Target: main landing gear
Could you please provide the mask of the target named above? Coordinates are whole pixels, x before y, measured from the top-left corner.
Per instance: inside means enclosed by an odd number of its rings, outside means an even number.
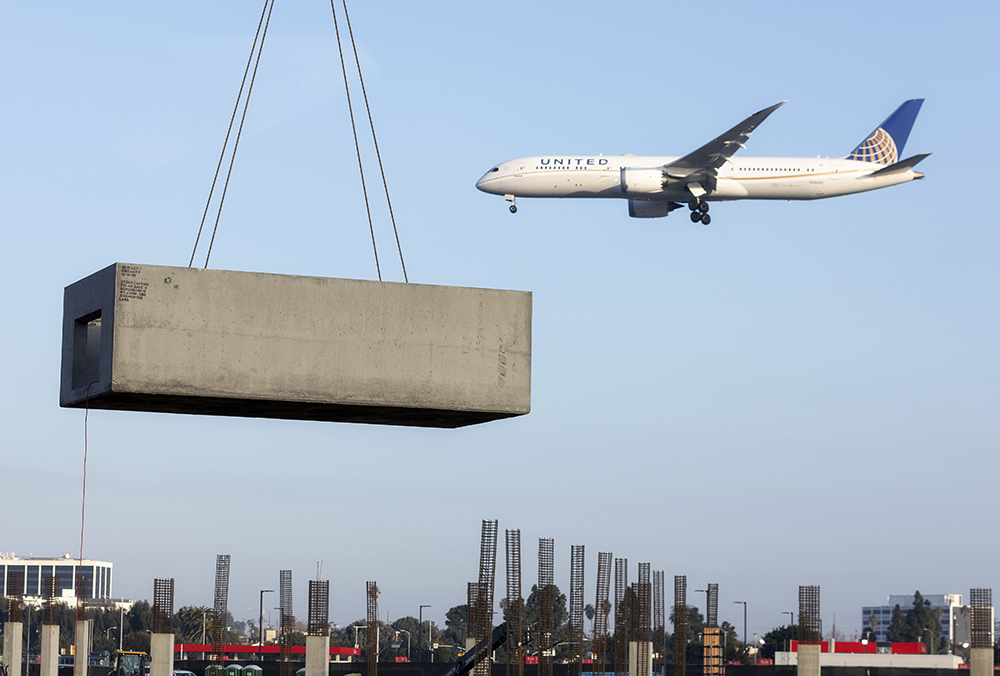
[[[692,222],[696,223],[700,222],[706,226],[711,223],[711,218],[708,213],[709,209],[708,203],[697,199],[692,199],[688,202],[688,206],[691,211],[690,217]]]
[[[504,196],[507,201],[511,202],[509,209],[512,214],[517,213],[517,208],[515,204],[514,204],[516,197],[513,195],[508,194]]]

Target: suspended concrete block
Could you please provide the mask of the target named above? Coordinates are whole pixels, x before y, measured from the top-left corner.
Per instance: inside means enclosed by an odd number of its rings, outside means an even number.
[[[531,292],[395,283],[116,263],[65,288],[60,403],[65,407],[367,423],[452,428],[526,414],[530,411]]]

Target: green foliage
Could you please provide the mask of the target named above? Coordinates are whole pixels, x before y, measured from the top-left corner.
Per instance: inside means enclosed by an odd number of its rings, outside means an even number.
[[[894,608],[891,621],[887,633],[888,641],[897,642],[923,642],[927,647],[929,652],[933,654],[940,652],[942,647],[940,638],[941,630],[940,616],[939,611],[932,609],[930,602],[921,595],[919,591],[915,591],[913,604],[904,616],[902,609],[898,604]]]
[[[764,644],[760,646],[760,657],[766,659],[774,659],[776,651],[788,651],[792,640],[798,640],[798,625],[790,625],[788,626],[782,626],[771,630],[763,636]]]

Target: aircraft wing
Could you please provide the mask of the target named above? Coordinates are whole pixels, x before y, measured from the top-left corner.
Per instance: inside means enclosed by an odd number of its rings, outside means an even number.
[[[788,101],[783,101],[753,114],[723,134],[691,153],[665,166],[664,170],[669,178],[682,179],[713,175],[738,149],[742,148],[752,132],[773,112]]]

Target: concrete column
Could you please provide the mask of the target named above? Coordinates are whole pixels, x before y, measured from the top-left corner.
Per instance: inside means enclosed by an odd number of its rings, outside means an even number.
[[[820,676],[820,658],[821,646],[818,644],[805,644],[799,643],[797,655],[797,676]]]
[[[306,637],[306,653],[305,676],[328,676],[329,672],[329,660],[330,636],[314,636],[310,635]],[[153,674],[150,676],[157,676]]]
[[[91,622],[87,620],[76,621],[75,638],[74,676],[87,676],[88,674],[90,647],[90,628]]]
[[[4,640],[3,663],[7,670],[8,676],[21,676],[22,672],[22,660],[23,626],[20,622],[14,623],[10,622],[6,622],[4,626]]]
[[[637,676],[639,665],[638,661],[640,642],[630,641],[628,647],[628,672],[629,676]],[[652,643],[646,643],[646,654],[648,657],[648,662],[646,674],[650,676],[653,674],[652,667],[653,662]]]
[[[41,671],[40,676],[58,676],[59,652],[59,641],[60,629],[59,625],[49,625],[43,624],[41,628],[41,648],[40,665]]]
[[[150,676],[172,676],[174,665],[174,634],[151,633]]]
[[[970,651],[970,676],[991,676],[993,673],[993,658],[994,652],[992,648],[972,648]]]

